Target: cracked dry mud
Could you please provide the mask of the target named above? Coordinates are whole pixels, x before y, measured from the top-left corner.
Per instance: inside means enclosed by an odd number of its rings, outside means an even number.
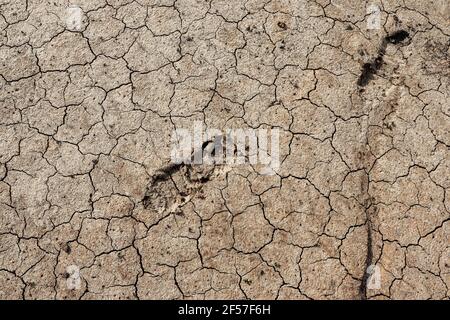
[[[448,299],[450,295],[450,197],[449,8],[446,0],[304,0],[0,0],[0,299]],[[211,128],[280,128],[280,167],[276,175],[264,175],[256,165],[229,166],[171,165],[171,134],[175,128],[189,128],[196,120]],[[71,30],[66,23],[67,7],[77,4],[83,12],[80,30]],[[372,4],[380,6],[381,28],[367,30],[367,7]],[[367,267],[379,268],[380,286],[369,289]],[[77,287],[70,285],[75,273],[79,275]]]

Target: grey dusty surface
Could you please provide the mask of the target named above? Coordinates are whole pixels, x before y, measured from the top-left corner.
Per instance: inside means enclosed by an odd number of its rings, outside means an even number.
[[[448,299],[450,295],[450,113],[449,5],[446,0],[310,0],[51,0],[0,0],[0,299]],[[280,128],[280,169],[276,175],[264,175],[258,165],[187,165],[171,168],[171,134],[175,128],[189,128],[197,120],[209,128]],[[380,28],[368,29],[370,4],[380,7]],[[74,27],[67,20],[69,4],[81,8],[81,22]],[[370,286],[367,268],[373,266],[379,274],[379,286]]]

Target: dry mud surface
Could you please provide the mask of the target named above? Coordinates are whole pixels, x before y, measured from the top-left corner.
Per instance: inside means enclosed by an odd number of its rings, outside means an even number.
[[[448,299],[450,295],[450,199],[449,8],[446,0],[307,0],[0,0],[0,299]],[[208,128],[279,128],[280,167],[275,174],[265,174],[258,165],[171,165],[171,133],[178,128],[189,128],[197,120]],[[373,4],[379,8],[380,27],[368,28],[374,16],[366,9]]]

